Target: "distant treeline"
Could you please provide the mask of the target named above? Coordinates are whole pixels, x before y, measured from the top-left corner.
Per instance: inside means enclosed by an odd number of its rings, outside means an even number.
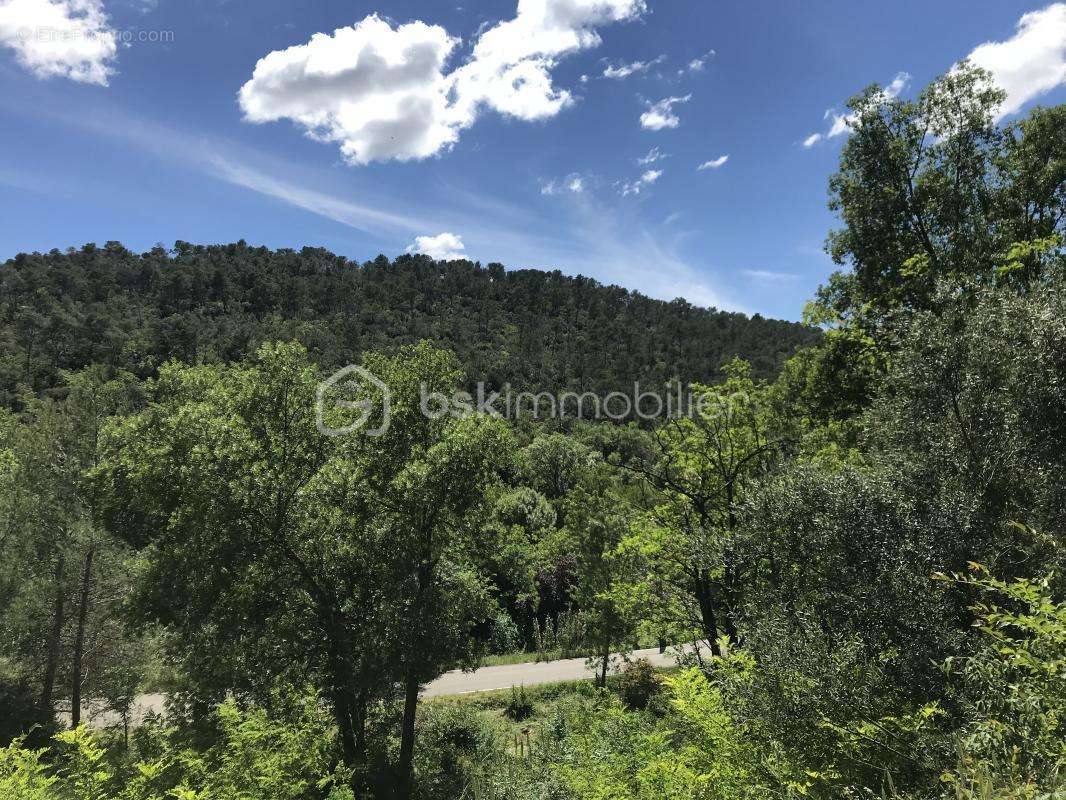
[[[320,366],[330,368],[356,361],[363,352],[428,340],[454,350],[467,369],[470,380],[525,389],[573,389],[604,391],[671,380],[713,382],[720,378],[720,366],[736,355],[750,362],[755,377],[772,377],[795,348],[818,341],[819,331],[796,323],[696,307],[681,299],[666,302],[580,276],[459,261],[437,262],[425,256],[379,257],[361,264],[319,248],[273,250],[244,243],[200,246],[178,241],[170,251],[161,246],[137,255],[116,242],[42,254],[20,254],[0,266],[0,403],[17,405],[20,392],[47,393],[62,384],[60,372],[100,363],[145,377],[171,358],[190,363],[235,361],[269,340],[300,340]]]

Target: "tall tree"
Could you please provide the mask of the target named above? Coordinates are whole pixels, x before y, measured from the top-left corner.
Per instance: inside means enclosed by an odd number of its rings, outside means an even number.
[[[653,556],[664,624],[677,634],[697,633],[715,653],[719,653],[719,635],[737,636],[734,616],[740,600],[743,577],[737,571],[733,550],[740,506],[749,487],[777,463],[790,441],[785,425],[773,416],[769,387],[752,379],[748,365],[738,360],[726,367],[727,381],[715,387],[696,386],[690,415],[671,419],[653,434],[655,458],[634,462],[634,467],[656,490],[649,498],[647,521],[643,529]]]
[[[144,411],[114,426],[106,437],[106,459],[97,474],[109,528],[146,550],[135,601],[143,619],[167,625],[175,632],[201,696],[233,690],[267,698],[275,680],[315,683],[332,706],[347,764],[359,765],[364,757],[366,710],[372,701],[391,698],[398,685],[404,698],[400,773],[402,786],[408,786],[419,687],[468,655],[470,629],[485,618],[488,594],[469,557],[468,517],[493,485],[494,465],[508,453],[509,441],[499,421],[428,416],[420,406],[422,383],[434,391],[453,391],[458,373],[452,358],[428,346],[411,347],[391,358],[369,356],[364,365],[378,377],[354,388],[358,402],[371,402],[380,435],[325,436],[316,421],[316,392],[320,378],[299,345],[270,345],[244,365],[231,368],[167,366],[151,387],[152,400]],[[346,409],[330,402],[319,420],[343,427]]]

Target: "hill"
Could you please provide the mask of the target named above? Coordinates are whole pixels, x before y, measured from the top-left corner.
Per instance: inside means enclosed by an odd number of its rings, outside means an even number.
[[[380,257],[363,265],[319,248],[273,250],[244,243],[200,246],[178,241],[170,252],[160,246],[140,255],[115,242],[63,252],[20,254],[0,266],[0,403],[14,404],[21,387],[45,393],[60,383],[60,370],[76,370],[96,361],[144,376],[172,357],[187,362],[236,360],[265,340],[298,339],[308,347],[318,363],[328,368],[352,362],[363,352],[427,338],[455,350],[475,380],[522,389],[564,388],[601,391],[674,380],[714,382],[722,362],[736,355],[751,361],[755,375],[770,377],[797,347],[815,342],[819,332],[799,324],[696,307],[683,300],[664,302],[586,278],[534,270],[506,270],[499,264],[480,265],[466,261],[436,262],[425,256]]]

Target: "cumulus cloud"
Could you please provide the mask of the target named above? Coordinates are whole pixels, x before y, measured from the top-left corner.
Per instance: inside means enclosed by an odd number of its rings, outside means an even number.
[[[852,114],[843,114],[834,109],[827,110],[823,116],[824,119],[831,120],[829,129],[824,133],[812,133],[805,138],[802,143],[803,147],[808,149],[822,141],[849,133],[856,123],[856,116]],[[901,71],[893,79],[880,93],[881,102],[887,102],[898,97],[910,81],[911,77],[908,73]]]
[[[711,169],[717,169],[723,166],[729,159],[728,153],[717,158],[710,160],[704,162],[697,167],[697,171],[701,171]]]
[[[647,109],[640,117],[641,126],[646,129],[651,130],[673,129],[679,126],[680,120],[673,109],[674,105],[685,103],[691,99],[691,95],[676,97],[669,97],[653,103],[649,103]]]
[[[620,80],[630,77],[631,75],[645,72],[654,66],[661,63],[666,60],[666,55],[661,55],[656,58],[649,61],[635,61],[627,64],[623,64],[616,66],[608,64],[603,73],[604,78]]]
[[[106,86],[113,71],[112,65],[117,53],[117,34],[109,25],[101,0],[0,0],[0,44],[14,52],[18,62],[38,78],[64,77],[79,82]]]
[[[554,86],[552,72],[560,57],[601,44],[596,27],[635,18],[646,11],[645,0],[519,0],[515,17],[488,27],[478,34],[468,61],[448,72],[445,64],[459,43],[444,28],[417,21],[394,27],[374,14],[331,35],[316,34],[308,43],[268,54],[257,63],[251,79],[240,89],[239,100],[246,119],[254,123],[292,119],[316,139],[338,143],[347,162],[361,165],[372,161],[421,159],[450,148],[486,108],[524,121],[551,118],[572,102],[571,92]]]
[[[406,248],[408,253],[418,253],[426,255],[436,260],[453,260],[465,258],[465,246],[462,241],[461,237],[449,232],[443,232],[435,236],[417,236],[414,242]]]
[[[639,194],[645,189],[657,181],[663,174],[662,170],[651,169],[644,172],[637,180],[623,184],[621,191],[623,196]]]
[[[356,25],[336,30],[332,35],[317,34],[306,44],[271,53],[257,63],[251,80],[240,89],[239,102],[247,120],[258,123],[291,119],[304,127],[313,138],[338,143],[346,160],[359,165],[375,160],[425,158],[456,141],[458,130],[448,121],[444,62],[458,43],[441,27],[415,22],[393,28],[385,21],[373,14]]]
[[[1026,13],[1019,19],[1015,36],[1001,42],[987,42],[974,49],[967,57],[972,63],[989,71],[998,85],[1008,95],[998,111],[1000,117],[1017,112],[1024,104],[1066,82],[1066,3],[1055,3],[1043,9]]]

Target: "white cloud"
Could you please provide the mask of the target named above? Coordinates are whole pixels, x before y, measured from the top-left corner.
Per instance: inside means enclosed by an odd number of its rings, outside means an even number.
[[[414,242],[406,248],[408,253],[418,253],[426,255],[436,260],[453,260],[467,258],[464,252],[465,248],[460,236],[447,232],[443,232],[435,236],[417,236]]]
[[[656,182],[663,174],[662,170],[651,169],[644,172],[637,180],[623,184],[621,192],[623,196],[638,194],[644,189]]]
[[[972,63],[989,71],[999,86],[1008,94],[999,111],[999,117],[1017,112],[1024,104],[1066,82],[1066,3],[1054,3],[1041,10],[1026,13],[1018,20],[1016,35],[1002,42],[987,42],[974,49],[968,57]]]
[[[704,162],[697,167],[697,171],[701,171],[709,169],[717,169],[724,165],[730,157],[726,154],[714,159]]]
[[[824,113],[823,118],[832,120],[829,129],[824,133],[812,133],[803,140],[802,146],[809,149],[823,140],[840,136],[849,133],[858,121],[855,114],[842,114],[833,109],[829,109]],[[904,90],[911,78],[908,73],[900,71],[889,84],[880,91],[880,101],[885,103],[897,97]]]
[[[552,117],[573,101],[569,91],[555,88],[551,73],[560,57],[601,43],[596,27],[635,18],[646,11],[645,0],[519,0],[515,17],[488,27],[478,34],[468,61],[448,73],[444,65],[459,43],[442,27],[417,21],[394,27],[374,14],[331,35],[317,34],[306,44],[271,53],[258,61],[251,79],[241,88],[239,99],[247,121],[266,122],[290,119],[303,126],[312,138],[338,143],[348,163],[426,158],[449,148],[486,108],[527,121]]]
[[[618,66],[608,65],[603,72],[603,78],[622,80],[632,75],[645,72],[652,67],[666,60],[666,55],[661,55],[654,59],[649,61],[637,61],[627,64],[623,64]]]
[[[578,173],[572,173],[564,178],[559,180],[553,179],[542,184],[541,189],[541,194],[551,196],[569,192],[575,194],[580,194],[585,190],[586,184],[585,177]]]
[[[117,54],[117,33],[110,28],[101,0],[0,0],[0,44],[14,52],[19,63],[39,78],[65,77],[75,81],[106,86],[113,69],[111,65]]]
[[[679,97],[668,97],[657,102],[648,104],[648,109],[640,116],[640,122],[642,127],[649,130],[661,130],[665,128],[673,129],[679,126],[680,120],[674,111],[672,106],[687,102],[691,99],[691,94]]]
[[[459,131],[448,122],[443,64],[457,43],[442,27],[415,22],[394,28],[374,14],[351,27],[337,29],[333,35],[315,34],[308,44],[273,52],[258,61],[252,77],[240,90],[239,102],[247,120],[259,123],[289,118],[304,126],[313,138],[339,143],[346,161],[360,165],[374,160],[424,158],[455,142]]]
[[[659,148],[656,146],[651,148],[645,156],[637,160],[637,163],[641,165],[650,165],[669,157],[669,154],[661,152]]]
[[[527,120],[539,119],[553,116],[572,101],[570,92],[554,88],[551,72],[561,56],[600,45],[601,39],[595,29],[600,26],[632,19],[645,12],[645,0],[519,0],[516,17],[499,23],[483,32],[475,43],[470,61],[449,75],[449,83],[455,94],[455,112],[464,126],[472,123],[480,106],[485,105],[501,113]]]
[[[712,49],[702,55],[689,61],[686,69],[690,72],[701,72],[705,70],[707,61],[716,55],[716,51]]]

